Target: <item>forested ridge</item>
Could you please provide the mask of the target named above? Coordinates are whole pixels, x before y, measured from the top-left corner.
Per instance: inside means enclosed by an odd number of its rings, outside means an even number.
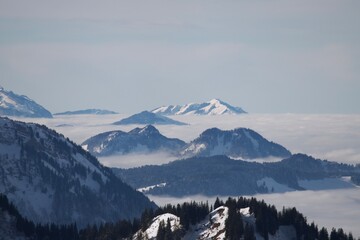
[[[166,205],[155,210],[151,209],[144,211],[140,219],[126,220],[120,220],[115,222],[89,226],[79,230],[75,224],[64,225],[46,224],[36,224],[21,216],[14,205],[10,203],[5,195],[0,195],[0,206],[1,214],[7,213],[12,216],[14,228],[27,239],[64,239],[75,240],[132,239],[135,233],[140,233],[136,235],[137,239],[147,239],[147,235],[140,234],[147,229],[155,217],[165,213],[172,213],[180,218],[181,228],[175,231],[171,231],[169,220],[160,224],[157,235],[157,240],[164,240],[181,239],[189,229],[197,223],[205,219],[212,210],[222,206],[227,206],[229,215],[225,223],[226,239],[241,239],[250,240],[255,239],[255,232],[261,235],[265,240],[269,239],[269,234],[274,235],[280,226],[293,226],[296,231],[296,239],[340,240],[354,239],[351,233],[345,233],[342,228],[328,230],[325,228],[320,228],[314,223],[308,223],[306,218],[294,208],[283,208],[280,212],[272,205],[268,205],[263,201],[259,201],[255,198],[228,198],[225,202],[217,198],[214,204],[192,202],[174,205]],[[255,222],[254,226],[245,222],[239,210],[245,208],[249,208],[249,212],[255,217]]]

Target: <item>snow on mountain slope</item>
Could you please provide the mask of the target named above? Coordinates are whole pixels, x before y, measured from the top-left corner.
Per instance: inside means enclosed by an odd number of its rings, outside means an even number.
[[[162,151],[170,153],[175,154],[183,147],[185,146],[185,142],[178,139],[167,138],[160,133],[156,128],[151,125],[148,125],[142,128],[136,128],[128,132],[118,131],[112,131],[99,134],[88,139],[82,143],[83,148],[95,155],[100,156],[106,156],[118,154],[123,155],[134,153],[149,153]]]
[[[7,91],[0,86],[0,115],[23,117],[47,118],[52,118],[52,114],[47,110],[26,96],[22,95],[17,95],[11,91]]]
[[[287,185],[278,183],[274,179],[269,177],[266,177],[259,180],[257,180],[257,183],[258,187],[263,187],[267,189],[271,193],[283,193],[293,191],[297,190],[296,189],[288,187]]]
[[[165,213],[154,218],[152,222],[148,228],[144,231],[140,231],[136,233],[133,237],[133,239],[139,239],[140,235],[144,237],[141,238],[144,239],[155,240],[156,239],[159,228],[161,222],[166,225],[169,220],[171,227],[171,231],[175,231],[178,229],[182,228],[180,224],[180,218],[175,215],[169,213]]]
[[[7,118],[0,118],[0,192],[6,195],[15,205],[23,216],[40,223],[52,222],[60,224],[77,222],[80,227],[90,223],[97,223],[107,221],[115,221],[119,219],[128,219],[140,215],[145,208],[154,207],[152,203],[143,195],[124,183],[113,174],[111,170],[102,166],[96,159],[80,147],[56,132],[41,125],[20,122],[11,120]]]
[[[163,106],[152,110],[151,112],[160,114],[165,115],[189,115],[193,114],[198,115],[215,115],[234,114],[238,114],[247,113],[239,107],[234,107],[229,104],[218,99],[213,99],[209,101],[204,103],[193,103],[187,104],[182,106],[178,105]]]
[[[226,235],[225,226],[225,222],[228,217],[228,208],[224,206],[221,206],[210,213],[208,217],[206,219],[195,226],[193,226],[191,230],[185,235],[183,239],[186,240],[191,240],[195,239],[202,240],[210,239],[219,240],[225,240],[225,233]]]
[[[185,156],[203,156],[226,155],[233,158],[251,159],[269,157],[288,157],[291,153],[281,145],[269,141],[262,137],[261,135],[250,129],[243,128],[239,128],[229,131],[224,131],[216,128],[212,128],[205,131],[197,138],[190,143],[182,150],[181,154]]]

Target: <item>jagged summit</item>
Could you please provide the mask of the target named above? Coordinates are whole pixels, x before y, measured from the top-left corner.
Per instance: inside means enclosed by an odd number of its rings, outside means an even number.
[[[239,107],[235,107],[219,99],[216,98],[204,103],[191,103],[183,105],[184,106],[179,105],[175,105],[163,106],[152,110],[151,112],[160,114],[165,115],[189,115],[193,114],[198,115],[217,115],[234,114],[238,114],[247,113],[243,109]]]
[[[31,99],[24,95],[20,95],[13,93],[15,92],[5,90],[1,85],[0,88],[0,115],[12,116],[21,117],[33,117],[48,118],[52,118],[52,114],[47,110],[43,107]]]

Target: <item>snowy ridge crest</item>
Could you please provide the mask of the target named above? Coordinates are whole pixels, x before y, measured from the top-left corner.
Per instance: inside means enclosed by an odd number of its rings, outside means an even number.
[[[38,104],[33,100],[24,95],[20,95],[16,94],[11,91],[7,91],[2,87],[0,87],[0,115],[12,116],[21,117],[31,117],[48,118],[52,118],[52,114],[42,106]]]
[[[152,110],[151,112],[164,115],[231,115],[247,113],[243,109],[239,107],[235,107],[219,99],[213,99],[209,101],[204,103],[191,103],[183,105],[184,106],[178,105],[172,105],[159,107]]]

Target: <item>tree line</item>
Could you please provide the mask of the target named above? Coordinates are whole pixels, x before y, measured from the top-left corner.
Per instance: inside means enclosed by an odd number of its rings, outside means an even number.
[[[45,224],[37,224],[21,216],[15,206],[9,201],[5,195],[0,194],[0,208],[1,212],[6,212],[14,218],[14,227],[19,232],[29,239],[40,240],[54,239],[83,240],[101,240],[109,239],[113,240],[124,239],[131,239],[134,235],[139,239],[147,239],[145,231],[151,224],[155,217],[165,213],[170,213],[179,217],[182,228],[173,232],[169,219],[165,222],[161,222],[157,234],[157,240],[175,240],[179,239],[194,225],[205,219],[213,209],[223,206],[228,207],[228,217],[225,223],[226,239],[233,240],[238,239],[251,240],[255,240],[255,232],[259,233],[265,240],[269,240],[269,235],[274,235],[281,225],[291,225],[296,229],[296,239],[313,240],[353,240],[354,238],[351,233],[345,233],[342,228],[336,229],[334,228],[329,231],[325,228],[319,228],[313,223],[308,223],[306,218],[294,208],[284,208],[280,211],[276,210],[275,206],[266,204],[264,201],[259,201],[254,198],[228,198],[225,202],[217,198],[214,204],[192,202],[174,205],[168,205],[154,209],[145,210],[140,219],[126,220],[122,220],[112,223],[105,223],[98,225],[89,225],[83,229],[78,229],[75,223],[67,225]],[[241,215],[239,210],[244,208],[249,208],[249,212],[255,219],[255,224],[251,224]]]

